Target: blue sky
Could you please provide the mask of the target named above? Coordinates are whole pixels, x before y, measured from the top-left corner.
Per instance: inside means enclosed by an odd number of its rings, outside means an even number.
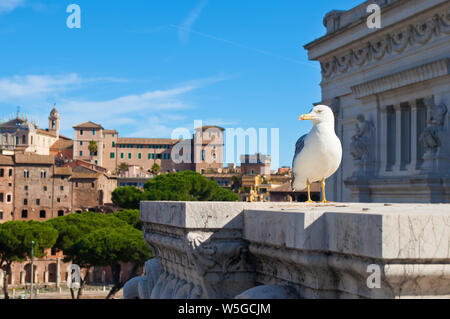
[[[318,63],[308,61],[303,45],[326,33],[322,21],[325,14],[334,9],[346,10],[360,4],[362,0],[321,1],[287,0],[280,1],[156,0],[113,1],[107,0],[0,0],[0,118],[6,118],[20,106],[21,111],[35,119],[41,128],[47,128],[48,116],[54,102],[62,117],[62,134],[73,137],[72,126],[89,120],[102,124],[105,128],[118,130],[122,137],[170,137],[173,128],[184,127],[193,130],[194,120],[230,128],[280,128],[279,166],[290,165],[296,140],[311,128],[311,124],[297,121],[299,115],[310,110],[313,103],[320,101],[320,69]],[[81,6],[81,29],[68,29],[66,8],[71,2]]]

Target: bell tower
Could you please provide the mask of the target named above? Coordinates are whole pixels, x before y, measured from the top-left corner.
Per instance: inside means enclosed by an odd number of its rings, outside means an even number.
[[[49,118],[49,124],[48,128],[49,132],[51,132],[55,134],[58,139],[59,137],[60,119],[59,113],[58,112],[55,107],[54,107],[51,112]]]

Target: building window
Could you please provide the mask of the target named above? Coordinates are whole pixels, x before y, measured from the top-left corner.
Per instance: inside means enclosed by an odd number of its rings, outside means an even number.
[[[138,159],[142,159],[142,154],[140,153],[138,153]]]
[[[60,186],[60,190],[63,191],[64,190],[64,186]]]
[[[25,191],[28,191],[28,185],[25,185],[24,188]]]
[[[93,128],[92,133],[92,135],[95,136],[95,130]]]
[[[81,158],[82,155],[83,157],[83,152],[81,151],[79,153]]]
[[[63,210],[59,210],[58,213],[58,217],[64,216],[64,211]]]
[[[3,218],[3,213],[4,212],[0,211],[0,220],[4,219]]]
[[[26,137],[24,134],[22,137],[22,144],[26,144]]]
[[[46,192],[47,190],[47,186],[43,186],[43,191]]]
[[[149,159],[154,159],[155,157],[153,153],[149,153],[148,156]]]
[[[128,153],[128,159],[131,159],[132,158],[132,154],[130,153]]]
[[[23,217],[21,218],[28,218],[28,211],[26,210],[22,210],[21,216]]]
[[[156,158],[158,159],[162,159],[162,154],[160,153],[158,154],[156,154]]]
[[[202,150],[201,153],[201,160],[204,161],[205,159],[205,150]]]
[[[4,169],[0,169],[0,177],[4,177]]]
[[[42,169],[41,174],[41,178],[46,178],[46,171],[43,171]]]
[[[98,165],[98,161],[96,160],[95,159],[95,164]]]
[[[121,159],[125,158],[124,157],[124,153],[121,153]]]
[[[24,170],[24,178],[29,178],[29,171],[28,170]]]
[[[80,130],[80,135],[83,135],[83,130]]]
[[[161,149],[163,147],[161,145],[157,145],[157,149]]]
[[[149,145],[149,148],[154,149],[155,147],[155,145]]]
[[[28,205],[28,200],[26,199],[25,198],[23,202],[25,207],[26,206]]]
[[[2,193],[0,193],[0,202],[3,202],[4,200],[4,194]]]
[[[94,188],[95,186],[95,184],[93,183],[91,183],[91,187]]]
[[[164,159],[169,160],[170,158],[170,154],[166,153],[164,155]]]
[[[40,213],[40,218],[46,218],[46,211],[45,210],[41,210]]]
[[[40,204],[40,199],[36,199],[36,205],[39,206]]]
[[[9,169],[9,176],[10,178],[13,174],[13,169]]]
[[[113,159],[115,158],[115,153],[113,152],[110,153],[110,158]]]
[[[171,147],[169,145],[165,145],[165,149],[169,149]]]
[[[57,198],[57,203],[60,203],[61,202],[60,198]]]
[[[115,147],[115,142],[113,140],[112,145],[112,147]]]
[[[80,141],[80,146],[84,145],[83,144],[83,141]]]
[[[78,188],[78,182],[76,182],[75,185],[76,188]]]
[[[12,195],[11,194],[7,194],[6,198],[6,202],[9,203],[13,202],[12,201]]]

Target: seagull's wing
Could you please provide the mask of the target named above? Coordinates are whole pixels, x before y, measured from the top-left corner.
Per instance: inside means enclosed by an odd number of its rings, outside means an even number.
[[[294,189],[293,187],[295,179],[295,173],[294,166],[296,158],[304,148],[306,137],[307,139],[308,134],[306,134],[301,137],[300,137],[296,143],[295,152],[293,159],[292,166],[292,171],[293,177],[291,182],[291,186],[293,190]]]
[[[295,160],[298,155],[302,150],[304,147],[305,141],[308,134],[306,134],[299,138],[296,144],[295,153],[293,158],[292,169],[294,168],[294,164]]]

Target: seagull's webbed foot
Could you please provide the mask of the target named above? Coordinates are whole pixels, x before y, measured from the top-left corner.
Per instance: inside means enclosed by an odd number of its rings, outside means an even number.
[[[308,200],[304,203],[316,203],[316,202],[312,200]]]

